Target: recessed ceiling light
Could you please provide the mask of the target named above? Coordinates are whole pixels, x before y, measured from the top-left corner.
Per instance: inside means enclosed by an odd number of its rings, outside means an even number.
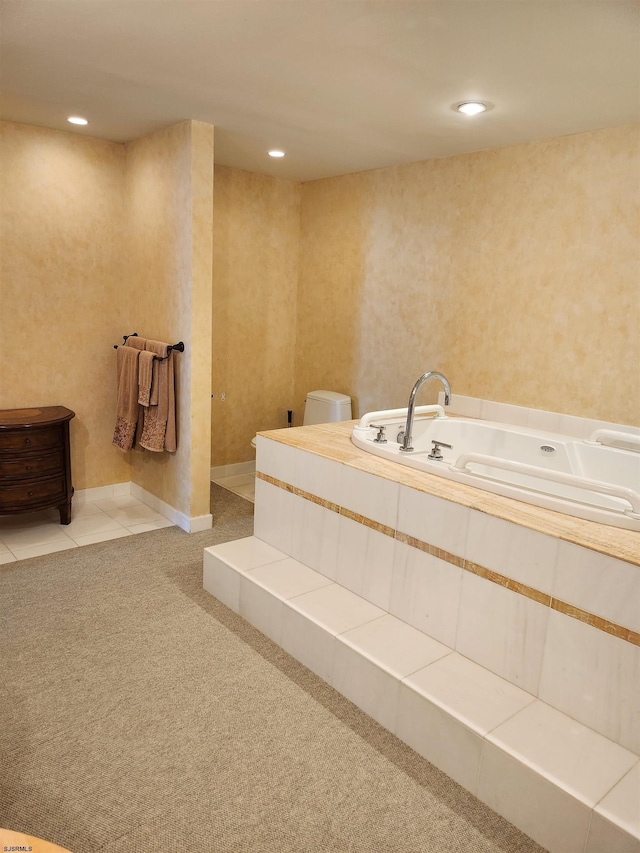
[[[456,109],[466,115],[473,116],[483,112],[488,108],[485,103],[471,101],[469,102],[464,102],[457,105]]]
[[[269,156],[275,158],[281,158],[285,156],[285,152],[284,152],[280,150],[272,150],[268,152]]]
[[[77,125],[86,125],[90,122],[84,118],[76,116],[72,116],[67,119],[68,122]]]

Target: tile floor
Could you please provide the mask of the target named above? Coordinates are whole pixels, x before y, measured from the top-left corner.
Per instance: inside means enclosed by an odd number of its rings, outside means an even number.
[[[130,495],[90,500],[78,494],[73,501],[72,520],[69,525],[60,525],[57,509],[21,515],[0,517],[0,564],[37,556],[174,525],[170,521]]]
[[[253,503],[255,502],[255,473],[248,473],[246,474],[234,475],[213,480],[214,483],[246,499]]]

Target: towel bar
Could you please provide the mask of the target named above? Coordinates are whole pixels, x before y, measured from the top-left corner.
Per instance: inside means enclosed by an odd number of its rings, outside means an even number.
[[[168,345],[168,350],[169,352],[173,351],[184,352],[185,347],[184,343],[181,341],[173,345]],[[130,337],[138,336],[138,333],[132,333],[132,335],[123,335],[123,344],[126,343],[127,338]],[[114,345],[114,349],[117,349],[119,345]]]

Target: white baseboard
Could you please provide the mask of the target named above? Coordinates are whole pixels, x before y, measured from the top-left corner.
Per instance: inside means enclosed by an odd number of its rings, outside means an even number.
[[[212,513],[195,517],[190,517],[189,521],[190,527],[188,532],[193,533],[200,532],[211,529],[213,525],[213,520]]]
[[[93,501],[117,497],[130,494],[130,482],[124,482],[105,486],[74,490],[73,500],[81,503],[85,501]]]
[[[131,495],[172,522],[186,532],[198,532],[211,529],[213,524],[212,514],[193,517],[187,516],[138,485],[131,482],[126,482],[104,486],[74,491],[74,500],[81,502],[88,500],[97,500],[127,495]]]
[[[213,519],[211,514],[194,517],[190,517],[186,515],[160,499],[145,489],[134,483],[130,483],[130,494],[171,521],[186,532],[198,532],[212,528]]]
[[[247,462],[237,463],[210,468],[210,480],[213,481],[232,476],[253,473],[255,470],[255,461],[249,461]]]

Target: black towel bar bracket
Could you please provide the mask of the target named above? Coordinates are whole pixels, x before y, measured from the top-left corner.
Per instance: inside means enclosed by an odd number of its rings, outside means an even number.
[[[175,351],[184,352],[185,347],[184,343],[181,341],[173,345],[168,345],[168,352]],[[123,335],[123,344],[127,342],[128,337],[137,337],[139,333],[132,333],[132,335]],[[119,345],[114,345],[114,349],[117,349]]]

